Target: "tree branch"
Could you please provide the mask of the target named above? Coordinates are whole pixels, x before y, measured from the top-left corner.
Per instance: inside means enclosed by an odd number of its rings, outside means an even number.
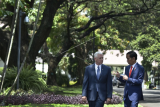
[[[144,1],[145,0],[141,0],[146,8],[148,9],[148,7]]]
[[[117,13],[113,11],[110,12],[106,14],[101,15],[96,17],[92,17],[85,26],[74,30],[80,32],[82,31],[89,28],[89,30],[87,30],[83,35],[83,37],[81,34],[80,38],[82,38],[86,36],[87,33],[88,35],[90,31],[91,32],[90,30],[95,30],[95,28],[98,28],[96,27],[100,25],[101,27],[102,23],[96,26],[90,28],[89,27],[92,21],[93,22],[95,20],[102,19],[100,18],[105,18],[109,19],[114,17],[118,17],[128,15],[136,15],[147,12],[149,10],[153,8],[156,4],[155,3],[152,7],[144,10],[142,10],[138,12],[131,12],[121,13]],[[116,14],[113,14],[114,13]]]
[[[80,36],[78,39],[80,39],[84,38],[84,37],[89,35],[90,33],[104,24],[104,23],[107,19],[106,17],[104,20],[95,26],[94,26],[90,28],[84,33],[81,35]]]

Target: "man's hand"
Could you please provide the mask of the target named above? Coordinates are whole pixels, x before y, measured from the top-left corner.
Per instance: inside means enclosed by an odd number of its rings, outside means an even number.
[[[128,76],[126,75],[124,75],[123,78],[123,80],[128,80]]]
[[[109,104],[111,103],[111,98],[107,98],[106,103]]]
[[[82,99],[82,101],[87,101],[87,97],[85,96],[83,96]]]
[[[120,76],[119,72],[117,70],[115,74],[118,79]]]

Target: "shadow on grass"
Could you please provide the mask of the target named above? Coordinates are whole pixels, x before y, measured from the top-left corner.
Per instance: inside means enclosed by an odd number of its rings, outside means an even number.
[[[47,90],[44,91],[48,93],[53,93],[61,95],[71,96],[80,95],[82,94],[82,86],[79,85],[77,86],[64,87],[54,86],[48,86]]]

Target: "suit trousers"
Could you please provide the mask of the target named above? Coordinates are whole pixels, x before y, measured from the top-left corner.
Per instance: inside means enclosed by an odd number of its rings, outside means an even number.
[[[125,100],[124,101],[124,107],[138,107],[138,105],[139,101],[130,101],[127,93]]]
[[[88,101],[89,105],[89,107],[103,107],[104,105],[104,101],[101,100],[97,92],[97,96],[95,101]]]

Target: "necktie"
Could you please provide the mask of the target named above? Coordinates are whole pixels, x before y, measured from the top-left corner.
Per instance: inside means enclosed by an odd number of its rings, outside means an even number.
[[[129,78],[132,72],[132,65],[130,68],[129,76]]]
[[[99,79],[100,73],[100,69],[98,65],[97,74],[97,79]]]

